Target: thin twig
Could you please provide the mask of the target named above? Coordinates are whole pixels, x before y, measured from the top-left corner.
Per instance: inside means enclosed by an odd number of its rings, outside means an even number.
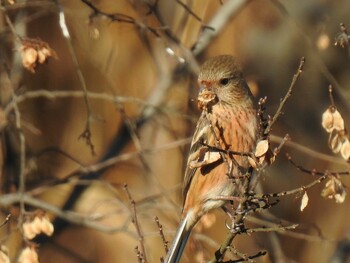
[[[329,97],[332,109],[333,108],[335,108],[335,104],[333,94],[333,89],[332,85],[329,85],[329,90],[328,88],[329,92]]]
[[[63,211],[62,209],[44,201],[36,198],[26,193],[22,194],[18,193],[14,193],[12,194],[5,194],[0,197],[0,206],[5,207],[23,202],[26,205],[32,206],[46,211],[71,223],[93,229],[103,232],[108,233],[125,233],[135,238],[136,236],[134,232],[128,230],[127,224],[125,224],[121,227],[115,227],[104,225],[93,220],[87,219],[86,215],[82,215],[72,211]]]
[[[19,104],[23,102],[31,99],[44,98],[52,100],[58,99],[71,98],[84,98],[85,94],[92,99],[99,99],[109,101],[113,103],[133,103],[138,104],[149,107],[155,107],[159,110],[156,106],[151,106],[153,105],[144,100],[135,97],[119,96],[114,96],[110,94],[93,92],[89,91],[85,93],[84,91],[60,90],[55,90],[51,91],[45,90],[36,90],[34,91],[27,91],[23,93],[16,96],[16,101],[11,101],[5,106],[4,111],[7,115],[14,107],[15,103]]]
[[[144,148],[141,152],[139,151],[121,154],[115,157],[110,158],[95,164],[88,166],[84,166],[82,162],[77,162],[80,166],[77,170],[67,175],[62,179],[56,179],[43,183],[38,187],[30,191],[31,194],[36,195],[41,193],[48,189],[54,185],[58,185],[70,182],[74,179],[86,180],[93,181],[91,178],[87,178],[91,172],[92,173],[101,172],[110,167],[118,163],[136,158],[142,154],[157,152],[164,150],[167,150],[186,145],[191,142],[191,138],[186,138],[165,144],[158,146],[160,147],[150,148]],[[151,198],[151,200],[158,197],[164,197],[171,191],[167,190],[167,191],[147,197],[139,201],[139,203],[148,202]],[[177,185],[174,190],[179,188]]]
[[[84,93],[84,100],[86,107],[87,114],[84,131],[79,135],[78,139],[83,139],[90,149],[92,154],[95,155],[94,146],[91,137],[91,122],[93,118],[93,114],[92,109],[87,93],[88,90],[84,75],[82,71],[75,52],[69,30],[66,23],[66,20],[63,8],[59,3],[58,0],[54,0],[56,4],[58,10],[59,16],[59,23],[63,35],[66,40],[67,45],[74,65],[81,85],[81,87]]]
[[[278,0],[270,0],[286,19],[287,23],[288,21],[292,27],[290,28],[296,29],[300,36],[305,40],[307,49],[307,53],[311,56],[311,59],[315,61],[314,65],[317,67],[324,76],[336,89],[344,103],[344,105],[350,108],[350,104],[348,103],[350,98],[350,93],[346,91],[346,90],[337,80],[330,71],[324,61],[323,57],[314,46],[315,41],[310,37],[310,34],[305,33],[305,27],[298,24],[300,21],[293,18],[288,12],[286,7]]]
[[[330,173],[326,171],[327,172],[322,173],[315,170],[308,170],[294,163],[289,155],[288,156],[288,160],[299,170],[312,175],[319,175],[320,177],[308,184],[294,189],[282,192],[277,193],[273,193],[253,196],[256,198],[262,198],[277,197],[281,197],[291,195],[295,195],[305,191],[320,183],[330,176],[331,175],[336,175],[339,173]]]
[[[96,6],[89,1],[87,0],[80,0],[81,2],[90,8],[93,12],[90,16],[90,19],[96,17],[94,16],[99,16],[104,17],[108,19],[113,22],[121,22],[129,24],[132,24],[138,27],[138,29],[145,29],[152,33],[154,36],[158,37],[160,36],[157,31],[157,29],[149,26],[143,23],[128,15],[127,15],[120,13],[115,13],[109,14],[111,13],[104,12],[96,7]]]
[[[165,237],[164,235],[163,228],[162,224],[160,222],[158,217],[156,215],[155,220],[155,221],[158,227],[160,236],[161,236],[163,245],[165,250],[165,253],[168,253],[168,242]]]
[[[289,147],[297,150],[310,156],[311,157],[320,159],[328,162],[335,163],[343,165],[348,165],[343,159],[329,155],[318,152],[296,142],[290,140],[285,142],[286,147]],[[279,136],[270,134],[270,141],[279,143],[285,138],[279,137]]]
[[[277,225],[274,227],[267,227],[255,228],[247,229],[246,228],[245,233],[250,234],[260,232],[283,232],[288,230],[292,230],[296,229],[299,225],[300,224],[292,224],[294,225],[287,226],[283,226]]]
[[[230,263],[247,262],[245,261],[252,262],[256,262],[252,260],[254,259],[265,255],[268,253],[265,251],[260,251],[256,254],[251,256],[248,256],[244,254],[239,252],[237,249],[230,247],[230,251],[236,255],[240,257],[240,259],[232,260],[230,260],[222,262],[223,263]]]
[[[191,49],[194,55],[197,56],[202,53],[205,49],[212,41],[224,28],[233,17],[238,14],[240,10],[244,7],[244,5],[250,2],[250,0],[236,0],[234,1],[226,1],[226,3],[220,7],[220,8],[212,19],[207,25],[209,29],[204,31],[198,40],[195,44]]]
[[[146,250],[145,250],[143,233],[142,232],[141,227],[138,220],[136,207],[136,203],[129,192],[127,184],[125,184],[124,187],[124,189],[131,204],[132,208],[132,221],[135,226],[139,240],[141,249],[142,257],[142,262],[143,262],[147,263]]]
[[[138,259],[138,263],[144,263],[144,260],[142,252],[139,250],[138,246],[136,246],[134,250],[135,250],[136,255]]]
[[[326,179],[330,175],[326,174],[322,176],[308,184],[294,189],[282,192],[277,193],[263,194],[262,196],[263,198],[274,197],[282,197],[291,195],[295,195],[304,192],[309,189],[320,183]],[[259,197],[258,195],[257,197]]]
[[[11,214],[8,214],[5,219],[0,225],[0,229],[2,227],[8,223],[11,217]]]
[[[211,28],[203,23],[203,21],[190,7],[186,4],[179,0],[176,0],[177,3],[181,6],[193,17],[199,22],[200,22],[203,27],[203,28],[207,28],[213,30],[213,28]]]
[[[349,171],[341,171],[337,172],[325,171],[322,172],[318,171],[315,169],[310,170],[303,167],[304,166],[299,165],[294,162],[289,154],[286,154],[288,161],[300,171],[314,176],[316,175],[321,176],[325,175],[332,176],[349,175],[350,173]]]
[[[143,166],[145,171],[149,172],[150,170],[150,168],[146,161],[144,156],[142,154],[142,148],[141,141],[140,141],[138,133],[137,128],[134,121],[130,120],[125,111],[124,105],[120,104],[122,103],[117,103],[117,107],[125,124],[128,129],[133,143],[137,151],[140,152],[140,160]]]
[[[19,175],[18,192],[22,198],[21,197],[20,203],[21,215],[20,224],[25,212],[24,198],[23,195],[25,194],[26,188],[26,140],[22,130],[21,119],[21,112],[20,112],[18,104],[16,102],[16,94],[12,86],[11,87],[11,93],[12,99],[15,103],[13,109],[15,117],[15,126],[17,130],[19,138]]]
[[[282,110],[288,99],[291,96],[292,92],[293,89],[296,84],[297,81],[301,75],[302,71],[303,73],[303,68],[305,63],[305,59],[303,56],[300,60],[300,62],[297,71],[294,75],[292,81],[288,90],[284,97],[281,101],[277,110],[265,131],[266,134],[269,134],[273,125],[274,125],[277,120],[282,113]]]
[[[336,240],[334,240],[326,239],[319,235],[320,236],[316,236],[308,234],[300,233],[293,231],[281,231],[283,232],[279,232],[278,234],[290,237],[297,239],[304,240],[312,242],[336,242]],[[250,216],[248,216],[246,220],[249,222],[256,224],[262,225],[272,228],[270,227],[275,227],[276,223],[271,222],[267,220],[262,219]]]
[[[19,35],[18,35],[12,22],[10,18],[5,11],[6,10],[2,10],[5,12],[3,12],[5,20],[10,29],[12,33],[16,39],[16,40],[21,41],[22,39],[23,38]]]
[[[266,129],[269,123],[269,115],[267,118],[266,113],[266,106],[265,106],[267,99],[266,95],[264,98],[260,98],[258,102],[258,106],[257,115],[259,121],[258,123],[258,127],[259,135],[261,139],[266,139],[269,135],[270,134],[266,133],[267,129]]]
[[[242,192],[243,194],[238,206],[235,217],[233,219],[233,224],[235,228],[231,230],[231,232],[226,236],[225,240],[221,243],[220,248],[216,251],[214,257],[208,262],[211,263],[220,262],[231,245],[236,236],[240,234],[242,229],[240,228],[244,225],[244,221],[248,208],[247,206],[249,198],[249,191],[250,181],[251,177],[249,176],[243,181]]]

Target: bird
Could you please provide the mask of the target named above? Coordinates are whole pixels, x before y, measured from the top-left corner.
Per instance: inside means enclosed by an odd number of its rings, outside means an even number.
[[[220,55],[207,59],[200,68],[198,79],[199,90],[197,104],[201,113],[196,125],[189,152],[185,173],[183,187],[183,202],[182,217],[172,243],[164,261],[166,263],[175,263],[179,262],[192,229],[203,215],[213,209],[223,207],[239,190],[238,178],[250,169],[248,157],[236,153],[245,153],[254,151],[258,132],[258,120],[253,96],[244,77],[241,69],[235,58],[230,55]]]

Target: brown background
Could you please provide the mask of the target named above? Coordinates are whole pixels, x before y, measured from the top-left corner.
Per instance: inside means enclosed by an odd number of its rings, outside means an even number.
[[[81,97],[28,99],[19,105],[27,149],[27,189],[39,189],[54,178],[64,178],[81,167],[98,163],[116,141],[122,146],[113,151],[113,156],[136,152],[103,172],[93,182],[84,180],[61,184],[44,190],[37,196],[61,208],[77,185],[85,185],[83,191],[71,204],[71,209],[86,217],[104,215],[98,222],[118,228],[116,233],[102,233],[94,229],[72,224],[60,226],[52,238],[40,240],[40,262],[137,262],[134,247],[139,244],[135,228],[131,221],[132,210],[123,187],[126,182],[136,204],[137,213],[144,236],[148,262],[160,262],[159,257],[165,254],[154,218],[158,215],[167,238],[171,240],[180,215],[183,160],[187,158],[188,140],[181,140],[191,136],[198,114],[195,103],[197,89],[195,74],[179,67],[177,57],[168,55],[165,51],[168,46],[183,58],[201,35],[201,23],[176,1],[159,0],[156,6],[164,25],[149,10],[147,3],[153,1],[92,1],[95,6],[109,14],[118,13],[130,16],[143,25],[157,28],[158,38],[144,27],[140,29],[135,24],[113,21],[101,15],[88,20],[92,10],[81,1],[60,1],[71,36],[70,43],[74,50],[88,90],[95,93],[129,97],[129,101],[121,104],[89,96],[93,116],[91,126],[92,140],[97,154],[92,155],[89,147],[77,137],[83,132],[87,118],[86,105]],[[350,59],[348,50],[334,46],[334,40],[339,31],[339,23],[350,24],[349,17],[350,4],[348,0],[330,1],[280,1],[254,0],[244,5],[227,23],[221,32],[197,58],[199,64],[208,57],[220,54],[234,54],[241,63],[244,73],[256,97],[268,96],[268,113],[273,114],[288,88],[302,55],[306,58],[305,70],[272,133],[282,138],[288,132],[294,142],[318,152],[333,156],[327,145],[327,135],[321,126],[321,114],[329,106],[328,85],[333,83],[337,106],[347,125],[349,112]],[[324,183],[308,191],[309,203],[304,212],[299,211],[301,196],[282,198],[281,202],[270,210],[275,217],[272,222],[299,223],[294,235],[287,232],[273,236],[265,233],[241,236],[233,243],[240,252],[252,255],[263,249],[269,250],[269,254],[258,259],[259,262],[328,262],[339,240],[346,237],[350,227],[348,201],[340,205],[319,196]],[[0,79],[2,107],[7,105],[11,87],[19,94],[34,90],[63,91],[81,91],[82,87],[73,58],[58,22],[58,8],[50,1],[31,1],[9,5],[5,0],[6,10],[19,35],[44,40],[56,51],[59,58],[37,68],[34,75],[20,66],[18,46],[4,19],[1,26],[1,59],[10,65],[12,77],[10,85],[4,76]],[[299,187],[315,179],[310,175],[301,173],[286,161],[285,152],[289,152],[296,162],[310,169],[341,171],[349,169],[347,163],[339,157],[338,162],[329,162],[286,146],[277,158],[276,163],[267,169],[262,178],[264,192],[277,192]],[[220,211],[215,211],[215,224],[207,229],[201,224],[188,245],[182,262],[193,262],[203,259],[210,259],[227,232],[224,214]],[[2,131],[3,157],[2,189],[4,195],[14,190],[18,178],[17,163],[19,153],[17,132],[10,113],[7,127]],[[183,1],[205,24],[220,12],[220,1],[189,1]],[[15,218],[1,232],[2,239],[9,248],[10,256],[14,259],[23,245]],[[132,127],[146,105],[156,111],[138,127]],[[320,49],[321,37],[328,38],[329,44]],[[78,160],[80,164],[58,153],[57,149]],[[161,98],[155,107],[151,99],[156,94]],[[176,44],[165,31],[169,31],[180,41]],[[130,130],[137,134],[133,141],[129,136]],[[343,184],[349,185],[349,177],[343,177]],[[4,216],[9,212],[8,207],[3,207]],[[114,187],[107,188],[106,181]],[[272,239],[280,245],[272,245]]]

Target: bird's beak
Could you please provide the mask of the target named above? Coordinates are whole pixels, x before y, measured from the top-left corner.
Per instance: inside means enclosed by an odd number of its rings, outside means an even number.
[[[217,94],[214,91],[214,90],[209,87],[205,86],[201,86],[200,89],[198,96],[198,108],[202,110],[211,106],[217,102],[218,100]]]
[[[198,92],[198,97],[201,97],[206,96],[204,97],[215,95],[215,91],[214,93],[213,89],[206,87],[200,87],[199,94]]]

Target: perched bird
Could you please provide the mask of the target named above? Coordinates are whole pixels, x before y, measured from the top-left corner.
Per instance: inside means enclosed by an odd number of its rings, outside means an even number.
[[[228,55],[221,55],[207,60],[202,66],[198,78],[198,82],[200,89],[198,97],[198,107],[202,112],[196,126],[191,145],[184,180],[182,218],[172,244],[164,262],[169,263],[179,262],[183,251],[192,229],[201,217],[211,209],[222,207],[233,196],[239,194],[239,179],[249,168],[248,157],[236,154],[242,152],[252,152],[255,148],[257,133],[257,118],[252,95],[240,69],[233,57]]]

